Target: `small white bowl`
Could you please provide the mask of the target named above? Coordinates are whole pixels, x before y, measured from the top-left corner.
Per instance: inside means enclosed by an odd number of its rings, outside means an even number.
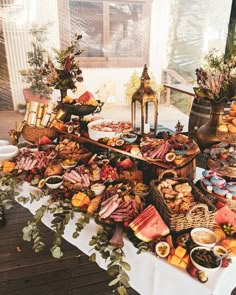
[[[90,187],[92,191],[93,191],[96,196],[99,195],[101,195],[105,189],[105,185],[103,184],[98,183],[91,185],[91,187]]]
[[[215,255],[221,258],[227,257],[229,253],[229,252],[225,247],[218,245],[217,245],[213,247],[213,251]]]
[[[206,273],[206,274],[210,274],[215,272],[219,270],[221,266],[222,262],[222,261],[219,257],[214,254],[213,250],[210,249],[206,247],[202,247],[200,246],[192,249],[190,253],[190,257],[191,261],[193,264],[197,269],[202,271]],[[194,253],[196,251],[200,251],[198,250],[203,251],[205,251],[204,250],[208,252],[212,251],[213,255],[213,257],[215,257],[216,261],[218,258],[218,263],[216,267],[207,267],[200,264],[195,260]]]
[[[2,146],[9,145],[9,141],[5,140],[0,140],[0,146]]]
[[[3,145],[5,146],[0,146],[0,161],[8,160],[12,158],[17,155],[19,150],[18,147],[17,147],[13,145]]]
[[[45,183],[48,188],[55,189],[59,188],[63,182],[63,177],[59,175],[52,175],[54,176],[47,177]],[[55,183],[48,183],[54,178],[59,180],[60,178],[60,181]]]
[[[137,135],[133,133],[125,133],[121,134],[121,139],[122,139],[126,142],[130,144],[134,143],[137,139]]]
[[[209,248],[213,247],[216,243],[216,237],[213,231],[209,229],[201,227],[200,227],[192,230],[190,234],[191,234],[191,239],[192,237],[193,242],[200,246],[208,247]]]

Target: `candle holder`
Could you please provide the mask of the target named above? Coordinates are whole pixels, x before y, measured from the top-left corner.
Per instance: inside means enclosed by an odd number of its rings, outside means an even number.
[[[132,126],[135,131],[136,127],[136,122],[137,124],[136,117],[136,102],[139,102],[141,106],[141,120],[140,133],[142,134],[147,133],[147,128],[149,123],[148,118],[149,113],[148,115],[149,110],[148,109],[148,105],[149,103],[153,103],[154,109],[153,108],[154,122],[154,134],[156,135],[157,131],[157,127],[158,107],[158,99],[155,91],[151,88],[150,83],[150,78],[148,74],[148,69],[146,65],[145,63],[141,78],[141,82],[139,87],[134,93],[132,96],[131,107],[131,114]],[[148,134],[150,131],[150,124],[149,126],[149,130]]]

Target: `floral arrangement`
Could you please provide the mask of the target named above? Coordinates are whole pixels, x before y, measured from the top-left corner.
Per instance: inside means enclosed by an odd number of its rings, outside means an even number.
[[[55,60],[55,64],[50,57],[47,62],[44,66],[41,72],[41,74],[45,77],[47,85],[53,87],[57,89],[67,89],[76,90],[76,83],[84,81],[82,75],[81,77],[82,72],[80,68],[79,63],[78,56],[84,51],[80,50],[77,50],[77,46],[78,42],[82,37],[82,35],[77,35],[76,33],[74,40],[72,40],[71,45],[64,50],[58,50],[54,49],[55,55],[56,53]]]
[[[215,49],[211,49],[205,57],[202,67],[196,69],[197,83],[200,86],[194,88],[195,94],[200,98],[204,98],[215,102],[216,103],[220,103],[221,101],[225,101],[229,99],[235,99],[236,79],[236,56],[232,55],[229,59],[225,59],[223,52]]]

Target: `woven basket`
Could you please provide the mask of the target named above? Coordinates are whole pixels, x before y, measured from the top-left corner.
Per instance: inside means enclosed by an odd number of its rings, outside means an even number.
[[[217,211],[215,207],[204,195],[197,187],[186,178],[177,178],[175,179],[187,182],[191,185],[192,189],[192,194],[194,197],[195,204],[192,206],[186,214],[174,214],[169,208],[164,198],[157,189],[157,186],[161,179],[155,180],[150,181],[151,192],[152,196],[153,196],[156,207],[160,214],[163,219],[172,232],[177,232],[192,228],[201,227],[205,227],[210,229],[213,228],[216,214]]]
[[[42,136],[46,136],[52,140],[56,138],[58,134],[55,128],[51,128],[35,127],[27,125],[24,125],[22,132],[22,135],[25,140],[33,143],[37,142]]]

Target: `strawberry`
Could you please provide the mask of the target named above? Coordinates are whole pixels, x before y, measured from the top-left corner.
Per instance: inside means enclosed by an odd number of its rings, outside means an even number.
[[[227,258],[223,258],[222,261],[221,267],[225,267],[224,268],[229,266],[229,260]]]
[[[198,277],[197,276],[198,269],[191,263],[193,262],[189,262],[189,264],[188,264],[186,269],[189,274],[194,278]]]
[[[225,153],[220,153],[219,158],[221,160],[225,160],[226,159],[228,155]]]

